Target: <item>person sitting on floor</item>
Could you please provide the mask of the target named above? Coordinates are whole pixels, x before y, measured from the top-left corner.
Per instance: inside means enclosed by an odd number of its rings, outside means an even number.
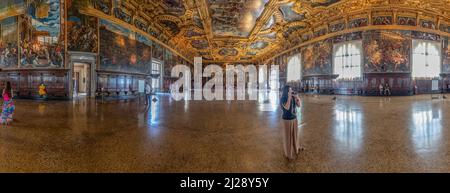
[[[47,96],[47,92],[46,87],[42,82],[39,86],[39,96],[43,98],[45,98]]]

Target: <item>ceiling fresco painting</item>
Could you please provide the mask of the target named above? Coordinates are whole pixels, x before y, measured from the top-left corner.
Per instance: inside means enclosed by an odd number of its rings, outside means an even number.
[[[185,14],[186,10],[184,4],[182,0],[163,0],[163,5],[165,5],[168,11],[169,12],[175,14],[173,15],[181,16]]]
[[[272,33],[260,35],[261,38],[273,39],[277,39],[276,38],[277,33],[276,32],[272,32]]]
[[[255,25],[257,20],[263,11],[264,7],[268,0],[208,0],[209,7],[212,20],[211,22],[214,34],[218,36],[232,36],[247,37]]]
[[[429,0],[429,3],[421,3],[417,0],[394,0],[387,3],[383,0],[125,0],[88,0],[87,12],[92,9],[98,11],[92,14],[105,19],[104,15],[121,20],[152,36],[152,40],[162,42],[166,47],[174,50],[180,55],[192,61],[194,57],[201,56],[208,62],[220,62],[227,63],[237,61],[250,63],[268,61],[283,52],[304,43],[328,35],[337,36],[366,27],[389,27],[389,25],[408,26],[415,26],[429,30],[439,30],[448,33],[450,26],[450,0]],[[424,17],[418,18],[420,10],[428,10]],[[386,9],[394,5],[396,12],[392,9]],[[338,40],[348,39],[345,35]],[[20,0],[6,0],[20,3]],[[5,6],[0,3],[0,10]]]
[[[250,47],[253,49],[261,50],[262,49],[266,48],[268,45],[268,43],[263,41],[258,41],[254,43],[252,43]]]
[[[266,30],[271,28],[271,26],[272,28],[275,22],[275,17],[273,16],[271,17],[270,17],[269,21],[266,23],[262,29],[262,30]]]
[[[236,49],[232,48],[224,48],[220,50],[219,53],[220,55],[225,56],[235,56],[239,53],[238,52]]]
[[[202,50],[207,49],[209,45],[207,40],[193,40],[191,43],[192,47],[197,48],[195,49]]]
[[[161,23],[164,27],[168,28],[173,35],[175,35],[179,33],[180,31],[180,30],[176,23],[168,20],[162,20]]]

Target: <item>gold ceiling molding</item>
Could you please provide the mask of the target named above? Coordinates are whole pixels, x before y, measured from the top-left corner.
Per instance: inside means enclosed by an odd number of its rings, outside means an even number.
[[[177,24],[178,24],[182,23],[180,18],[177,17],[172,15],[160,15],[155,18],[158,22],[165,20],[175,22]]]
[[[297,26],[300,26],[305,27],[305,28],[310,26],[309,24],[303,21],[294,21],[296,22],[292,22],[285,25],[285,29],[286,28]]]
[[[23,12],[10,11],[10,12],[3,14],[0,16],[0,20],[1,20],[11,17],[18,16],[23,14]]]

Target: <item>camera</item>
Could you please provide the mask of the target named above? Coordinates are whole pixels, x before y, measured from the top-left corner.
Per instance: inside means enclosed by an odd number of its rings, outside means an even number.
[[[294,91],[293,90],[292,95],[297,95],[298,93]]]

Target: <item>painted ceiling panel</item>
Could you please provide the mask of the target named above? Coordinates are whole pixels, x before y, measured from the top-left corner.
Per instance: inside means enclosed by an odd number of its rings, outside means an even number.
[[[247,37],[255,25],[256,21],[264,10],[265,4],[270,0],[208,0],[209,10],[212,21],[212,28],[214,35],[219,36],[232,36]]]

